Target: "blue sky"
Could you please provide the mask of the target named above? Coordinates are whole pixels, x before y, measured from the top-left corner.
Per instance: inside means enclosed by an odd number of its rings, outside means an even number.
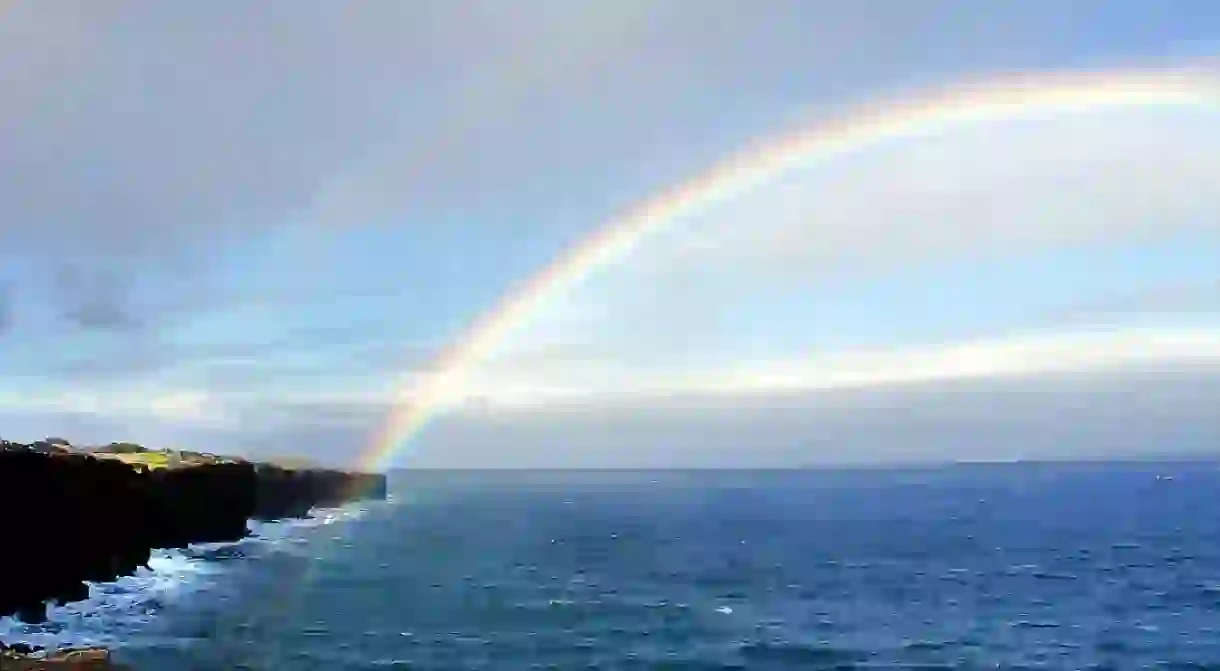
[[[177,5],[13,2],[0,9],[0,436],[30,439],[54,433],[85,441],[130,440],[257,454],[296,452],[342,463],[371,441],[412,373],[426,371],[441,350],[502,297],[607,220],[758,140],[906,92],[1007,73],[1207,67],[1220,79],[1220,12],[1209,2],[378,2],[355,7],[308,1]],[[1053,435],[1055,408],[1086,408],[1099,387],[1063,381],[1088,373],[1144,405],[1174,398],[1173,428],[1154,423],[1127,434],[1199,440],[1217,396],[1210,372],[1220,327],[1220,108],[1112,110],[951,129],[800,169],[650,238],[638,251],[551,304],[470,375],[464,395],[473,401],[403,448],[398,464],[432,465],[736,464],[835,460],[834,445],[804,455],[795,445],[822,428],[852,426],[843,454],[879,458],[988,457],[963,446],[959,452],[918,446],[955,444],[990,416],[996,431],[1017,432],[1017,415],[1052,424],[1023,443],[1032,455],[1128,452],[1154,447],[1084,432],[1074,444]],[[902,389],[903,406],[937,427],[908,451],[894,446],[869,410]],[[767,436],[750,450],[708,449],[710,434],[739,436],[712,419],[735,407],[745,436]],[[787,407],[793,393],[809,406],[805,421],[753,432],[770,418],[760,397]],[[940,387],[968,377],[969,419],[946,412]],[[988,403],[1005,383],[1043,405],[1024,413]],[[869,380],[847,403],[817,395],[832,380]],[[953,366],[962,347],[985,349],[983,372]],[[1061,421],[1112,421],[1114,414],[1080,412]],[[613,417],[614,444],[588,438]],[[1175,389],[1196,389],[1190,416]]]

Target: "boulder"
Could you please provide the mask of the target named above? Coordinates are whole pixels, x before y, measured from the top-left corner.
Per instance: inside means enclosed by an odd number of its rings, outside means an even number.
[[[78,664],[89,664],[108,663],[111,659],[110,652],[106,648],[92,648],[62,649],[48,654],[45,658],[47,662],[60,662]]]
[[[112,660],[110,652],[104,648],[82,648],[57,650],[41,656],[34,655],[34,651],[22,652],[15,645],[5,649],[0,648],[0,671],[131,671],[129,667],[117,664]]]

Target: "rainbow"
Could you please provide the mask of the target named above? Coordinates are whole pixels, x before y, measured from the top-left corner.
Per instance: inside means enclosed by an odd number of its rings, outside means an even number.
[[[797,131],[750,146],[691,179],[661,192],[604,223],[592,234],[503,297],[495,306],[478,317],[463,335],[441,351],[421,378],[403,382],[393,410],[356,461],[362,469],[381,469],[425,429],[431,419],[459,400],[466,375],[492,354],[496,347],[550,304],[577,288],[591,275],[630,254],[651,235],[695,213],[767,183],[789,171],[869,149],[888,142],[931,135],[955,127],[1075,113],[1108,108],[1143,107],[1200,107],[1220,109],[1220,77],[1205,69],[1094,71],[996,77],[864,106],[838,118],[813,123]]]

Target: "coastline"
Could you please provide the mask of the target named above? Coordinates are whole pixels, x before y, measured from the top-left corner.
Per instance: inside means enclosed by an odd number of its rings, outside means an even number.
[[[154,550],[184,548],[194,543],[239,541],[248,535],[249,522],[305,518],[314,507],[334,506],[357,500],[385,500],[386,475],[310,467],[294,467],[202,453],[148,450],[129,444],[112,444],[110,451],[76,449],[63,441],[26,444],[0,441],[0,508],[15,513],[6,532],[11,542],[0,552],[0,616],[11,616],[28,623],[44,622],[48,602],[69,603],[88,598],[88,583],[109,582],[146,566]],[[118,669],[107,651],[97,648],[40,651],[20,644],[0,645],[0,669]]]

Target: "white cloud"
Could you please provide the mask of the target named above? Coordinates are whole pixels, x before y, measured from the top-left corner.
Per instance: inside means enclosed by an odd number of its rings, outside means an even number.
[[[810,353],[807,357],[730,362],[714,367],[679,370],[635,367],[611,359],[587,360],[578,365],[564,360],[551,365],[530,357],[514,372],[505,361],[495,372],[474,372],[467,380],[465,398],[478,408],[531,411],[561,403],[576,406],[634,404],[675,395],[702,395],[726,398],[779,393],[860,388],[876,388],[986,378],[1012,378],[1069,373],[1097,373],[1139,366],[1171,366],[1220,364],[1220,330],[1201,328],[1137,328],[1133,329],[1032,333],[945,343]]]

